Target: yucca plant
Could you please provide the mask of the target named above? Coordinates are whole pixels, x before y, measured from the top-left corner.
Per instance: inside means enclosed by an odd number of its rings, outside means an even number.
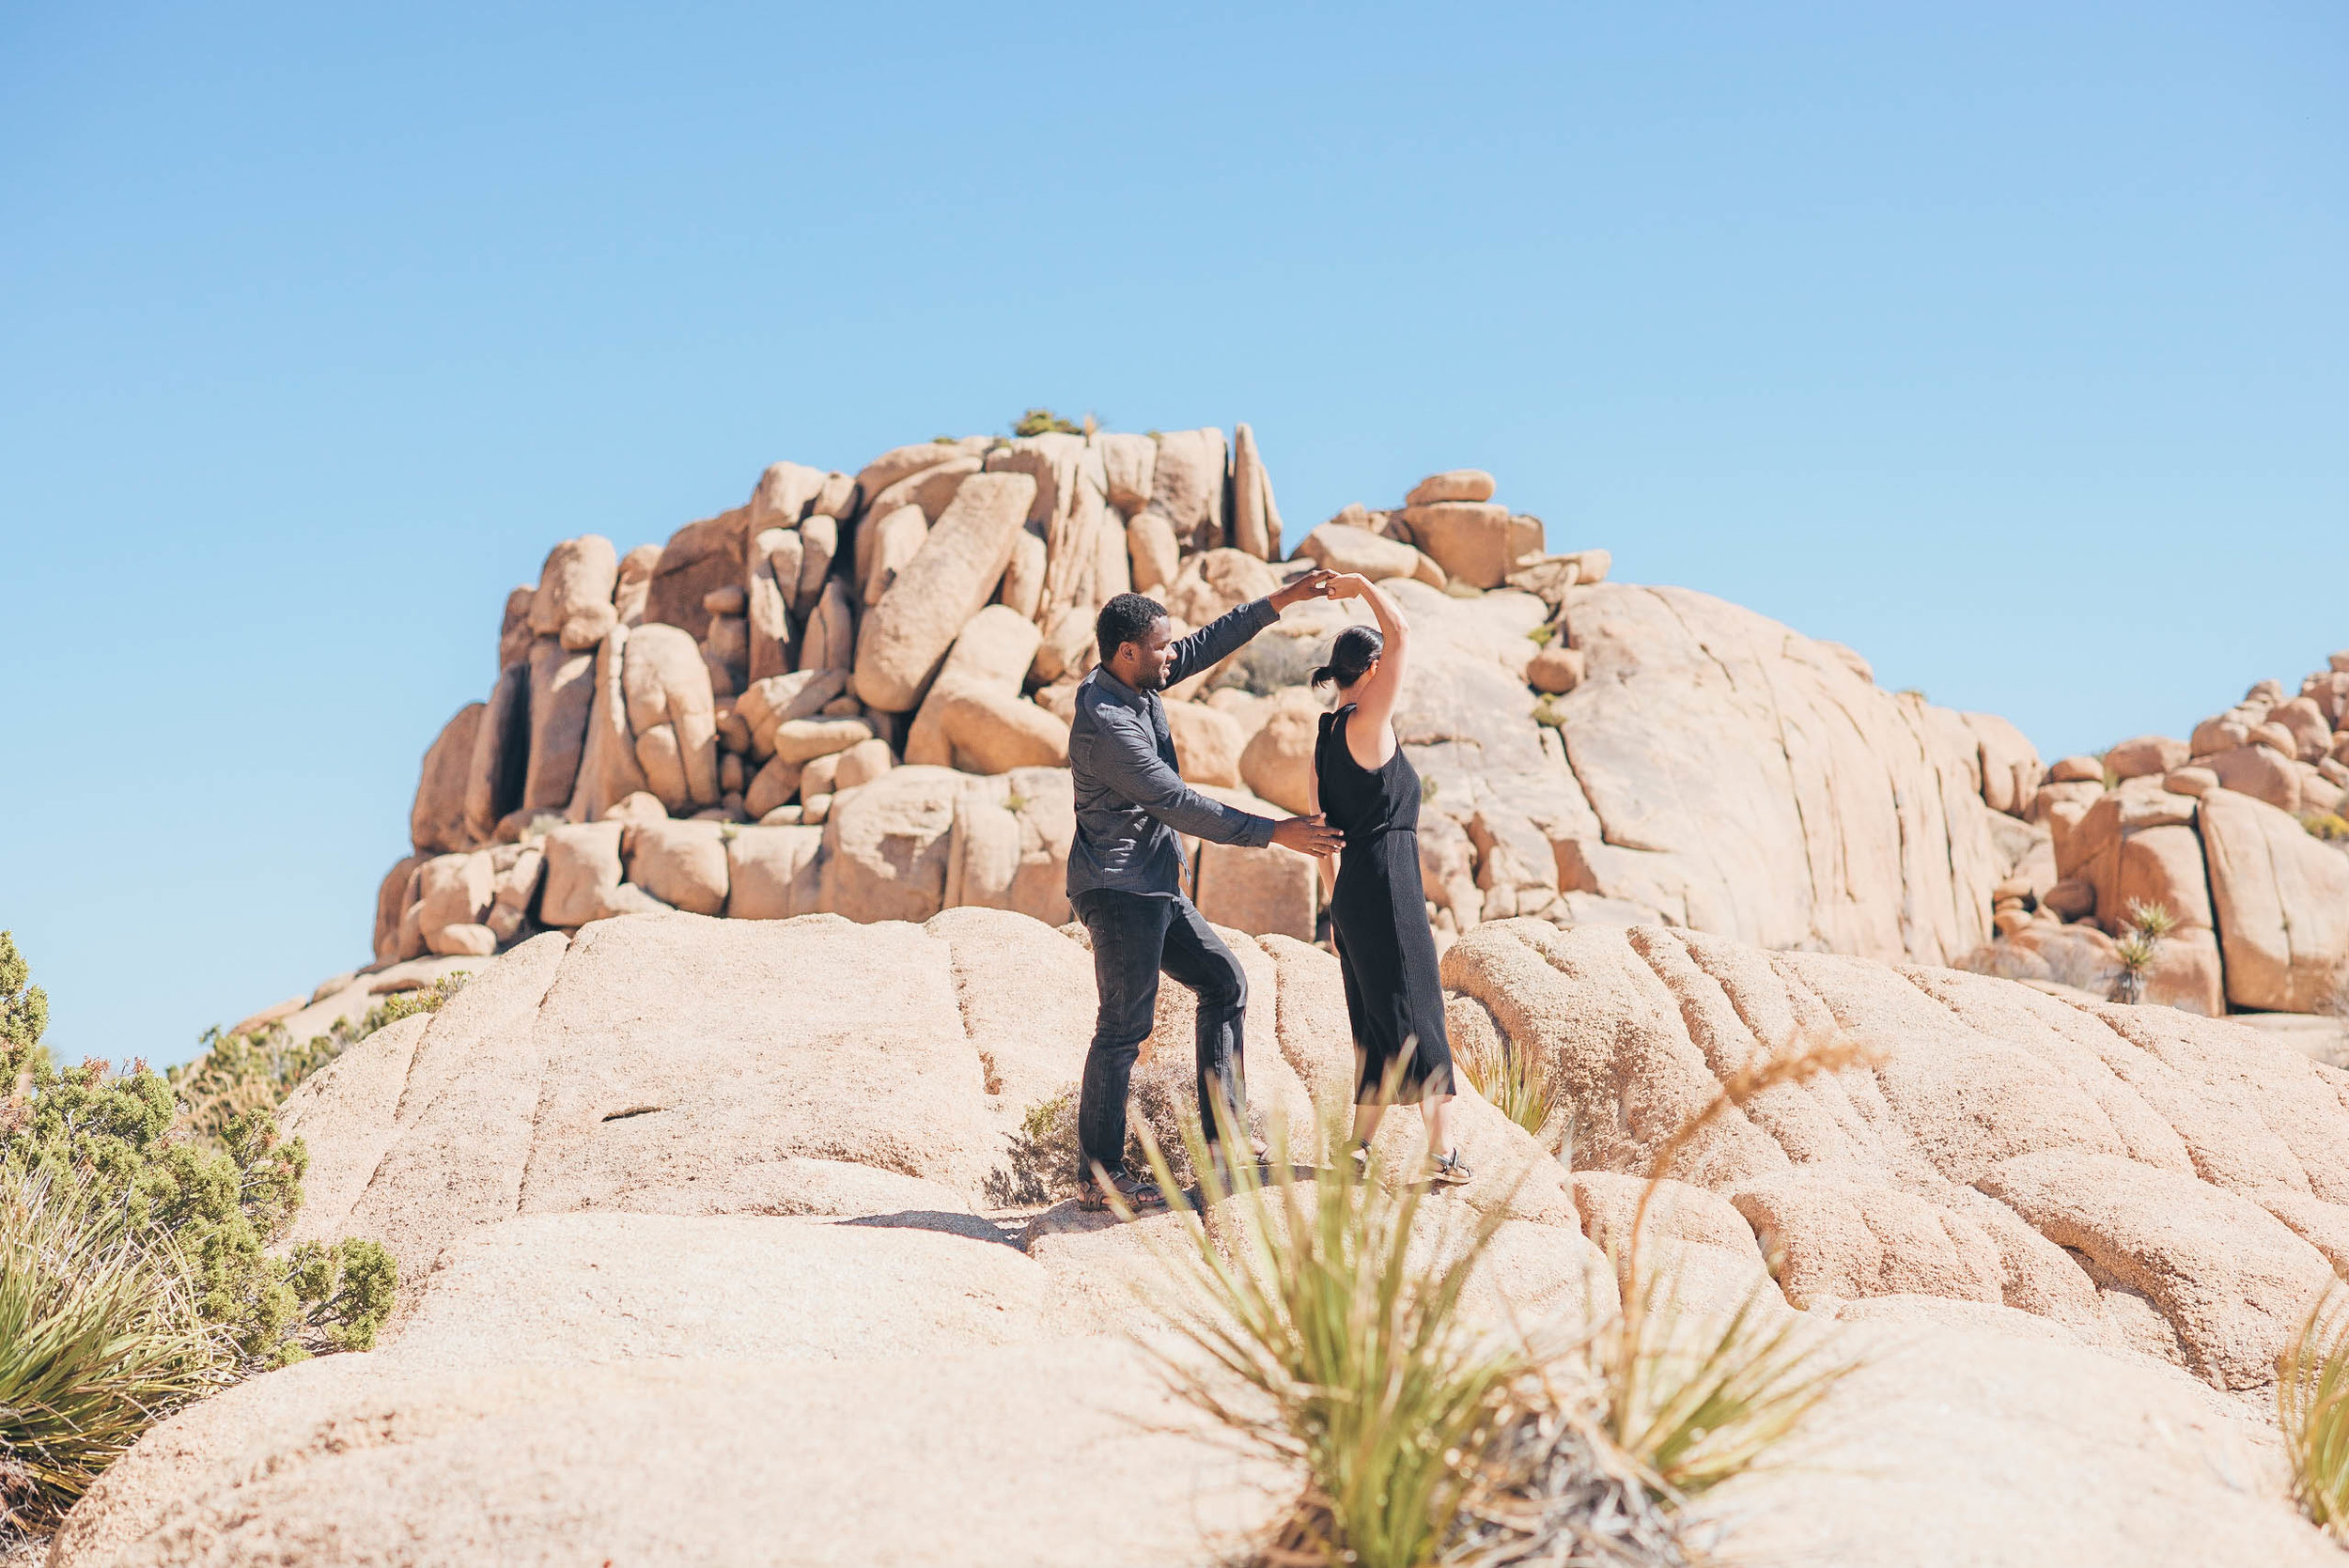
[[[1875,1052],[1858,1042],[1837,1039],[1751,1063],[1730,1077],[1707,1106],[1677,1127],[1655,1156],[1619,1261],[1623,1310],[1592,1340],[1590,1350],[1604,1405],[1603,1425],[1609,1436],[1672,1497],[1692,1497],[1751,1467],[1792,1433],[1858,1363],[1829,1356],[1793,1319],[1778,1319],[1766,1309],[1772,1291],[1762,1281],[1725,1320],[1688,1312],[1680,1303],[1681,1281],[1676,1265],[1650,1272],[1642,1252],[1644,1220],[1653,1201],[1680,1154],[1715,1120],[1774,1087],[1875,1063]]]
[[[74,1176],[0,1168],[0,1514],[10,1528],[38,1529],[49,1526],[152,1423],[225,1381],[229,1358],[224,1333],[202,1319],[191,1269],[166,1239],[131,1233]]]
[[[2328,1289],[2278,1358],[2278,1416],[2299,1504],[2311,1521],[2343,1542],[2349,1542],[2349,1299]]]
[[[2166,904],[2141,900],[2131,900],[2126,923],[2129,930],[2156,943],[2177,930],[2178,919]]]
[[[1423,1184],[1389,1184],[1376,1163],[1366,1182],[1316,1162],[1301,1171],[1289,1163],[1284,1129],[1275,1126],[1268,1167],[1221,1168],[1190,1121],[1183,1128],[1188,1156],[1203,1185],[1197,1207],[1176,1186],[1164,1152],[1144,1133],[1150,1166],[1171,1199],[1177,1234],[1158,1244],[1180,1294],[1159,1304],[1175,1332],[1175,1348],[1152,1347],[1170,1388],[1254,1451],[1294,1467],[1305,1480],[1301,1498],[1262,1554],[1269,1565],[1347,1563],[1366,1568],[1418,1568],[1433,1560],[1477,1479],[1478,1460],[1505,1418],[1513,1388],[1535,1364],[1523,1342],[1463,1321],[1458,1303],[1506,1216],[1505,1202],[1474,1218],[1455,1209],[1443,1230],[1412,1246],[1427,1189]],[[1339,1144],[1343,1129],[1330,1121],[1318,1126],[1316,1157]]]
[[[2120,966],[2109,995],[2111,1001],[2126,1004],[2140,1004],[2144,998],[2149,972],[2158,955],[2158,939],[2131,929],[2116,941],[2114,951]]]

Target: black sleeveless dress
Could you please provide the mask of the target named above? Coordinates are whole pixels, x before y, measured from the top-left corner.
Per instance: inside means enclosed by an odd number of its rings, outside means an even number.
[[[1378,770],[1363,769],[1348,749],[1346,731],[1356,706],[1351,703],[1321,718],[1315,760],[1321,808],[1329,822],[1346,834],[1330,910],[1358,1060],[1357,1102],[1376,1098],[1392,1063],[1402,1061],[1395,1096],[1404,1103],[1453,1093],[1453,1072],[1436,950],[1426,913],[1416,833],[1421,800],[1421,779],[1400,747]]]

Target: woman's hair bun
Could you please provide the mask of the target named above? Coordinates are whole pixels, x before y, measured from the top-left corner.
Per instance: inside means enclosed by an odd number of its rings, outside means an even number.
[[[1316,668],[1312,676],[1312,685],[1316,688],[1333,682],[1342,687],[1353,685],[1364,675],[1383,653],[1383,636],[1374,628],[1357,625],[1347,627],[1338,634],[1332,644],[1328,663]]]

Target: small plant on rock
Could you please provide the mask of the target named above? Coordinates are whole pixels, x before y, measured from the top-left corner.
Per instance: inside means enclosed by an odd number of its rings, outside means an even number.
[[[1460,1033],[1455,1040],[1455,1063],[1465,1079],[1509,1120],[1538,1138],[1550,1118],[1557,1097],[1555,1078],[1548,1064],[1501,1035],[1478,1031]]]
[[[2299,819],[2303,827],[2310,835],[2327,843],[2349,844],[2349,819],[2336,813],[2324,813],[2312,812],[2302,815]]]
[[[1081,425],[1059,416],[1047,408],[1029,408],[1012,427],[1015,435],[1023,438],[1053,433],[1077,435],[1085,433]]]
[[[2349,1544],[2349,1303],[2339,1291],[2326,1291],[2278,1359],[2277,1410],[2298,1501],[2310,1519],[2339,1540]]]
[[[2117,939],[2114,949],[2120,967],[2109,994],[2113,1001],[2133,1005],[2142,1002],[2150,971],[2158,955],[2158,939],[2131,929]]]

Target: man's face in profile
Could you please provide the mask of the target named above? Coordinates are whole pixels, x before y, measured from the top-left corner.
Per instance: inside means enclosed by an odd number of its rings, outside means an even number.
[[[1152,622],[1142,641],[1123,645],[1132,650],[1132,672],[1128,684],[1140,691],[1157,691],[1164,688],[1175,639],[1171,617],[1161,616]]]

